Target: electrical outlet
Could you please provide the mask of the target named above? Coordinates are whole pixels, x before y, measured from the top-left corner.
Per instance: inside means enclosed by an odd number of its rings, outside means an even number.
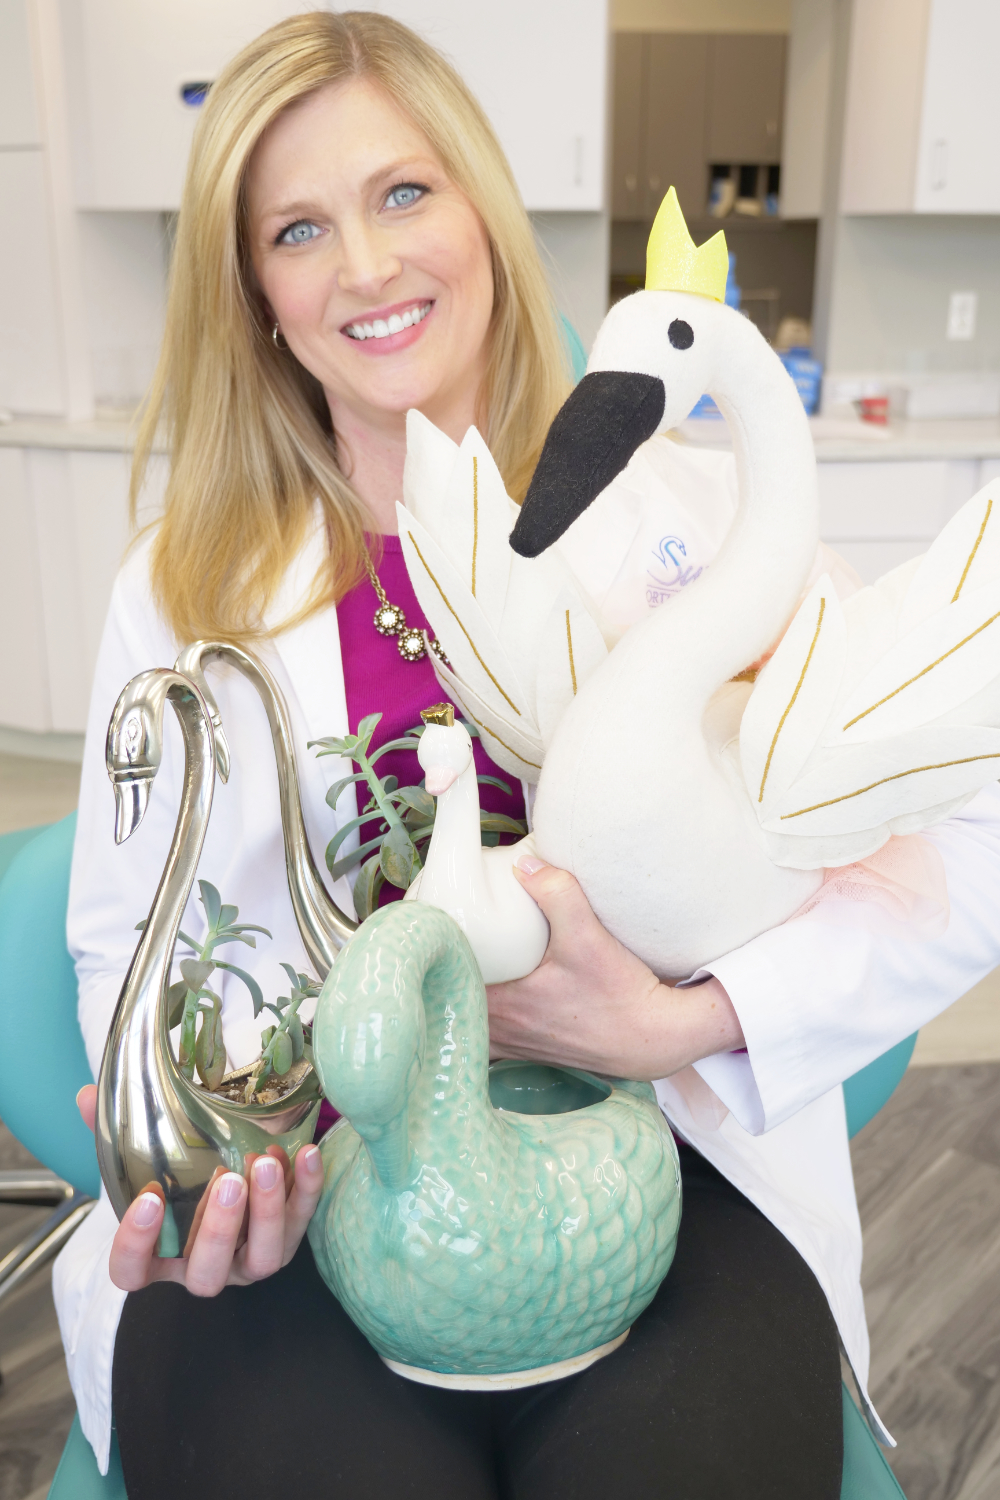
[[[946,336],[949,340],[972,340],[975,336],[978,295],[974,290],[964,292],[951,292],[949,302]]]

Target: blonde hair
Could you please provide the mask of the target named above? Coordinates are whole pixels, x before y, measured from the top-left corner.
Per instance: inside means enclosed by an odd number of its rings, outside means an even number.
[[[401,23],[380,14],[312,12],[287,19],[258,37],[229,64],[211,90],[195,134],[178,222],[162,351],[138,432],[131,487],[132,518],[156,435],[166,430],[171,456],[170,474],[151,559],[154,594],[166,619],[182,642],[202,637],[250,638],[263,632],[262,618],[308,529],[317,496],[323,508],[330,542],[327,562],[288,625],[341,596],[362,576],[365,509],[340,470],[326,401],[320,383],[271,338],[249,260],[244,183],[250,157],[263,132],[285,108],[329,83],[353,77],[370,78],[424,132],[454,184],[468,197],[483,221],[490,242],[495,290],[482,404],[482,428],[511,494],[521,500],[552,418],[568,390],[566,359],[547,279],[508,163],[484,113],[459,77],[437,52]]]

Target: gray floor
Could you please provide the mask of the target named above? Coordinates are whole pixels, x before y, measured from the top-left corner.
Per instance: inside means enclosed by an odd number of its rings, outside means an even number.
[[[890,1461],[909,1500],[996,1500],[1000,1493],[1000,1064],[910,1069],[890,1103],[854,1142],[853,1156],[865,1241],[864,1285],[872,1342],[872,1397],[899,1446]]]
[[[0,1304],[0,1488],[0,1500],[45,1500],[76,1409],[67,1377],[51,1292],[50,1272],[44,1271]],[[4,1255],[34,1226],[43,1220],[50,1210],[0,1205],[0,1256]],[[36,1165],[24,1148],[0,1124],[0,1168],[7,1169]]]

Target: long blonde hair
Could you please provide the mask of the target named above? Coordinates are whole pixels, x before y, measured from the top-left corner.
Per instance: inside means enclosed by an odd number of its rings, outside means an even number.
[[[159,607],[181,641],[201,637],[250,638],[263,632],[262,619],[293,556],[304,540],[317,496],[323,508],[330,540],[328,560],[291,620],[297,621],[345,592],[361,577],[365,510],[338,465],[328,409],[320,383],[272,340],[250,266],[244,185],[249,159],[262,134],[284,109],[328,83],[351,77],[371,78],[426,135],[452,180],[478,210],[490,241],[495,289],[482,417],[484,432],[511,494],[521,500],[553,416],[568,390],[566,362],[550,290],[509,165],[485,115],[458,75],[435,50],[399,22],[374,12],[312,12],[287,19],[258,37],[229,64],[211,90],[194,138],[176,235],[163,346],[138,433],[131,486],[132,517],[157,433],[167,431],[171,460],[165,506],[152,547],[152,582]]]

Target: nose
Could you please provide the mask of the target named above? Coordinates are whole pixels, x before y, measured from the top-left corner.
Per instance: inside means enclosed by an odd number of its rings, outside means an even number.
[[[385,287],[402,273],[402,261],[394,251],[389,236],[375,226],[365,222],[356,222],[346,227],[341,234],[341,259],[337,274],[338,288],[367,301],[379,300]]]

